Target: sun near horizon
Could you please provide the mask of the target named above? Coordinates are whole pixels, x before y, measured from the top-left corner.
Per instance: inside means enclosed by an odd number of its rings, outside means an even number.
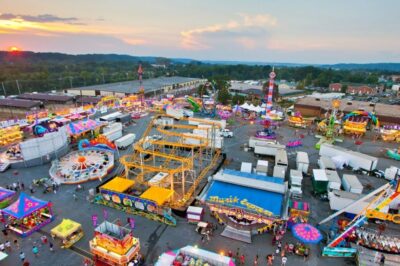
[[[22,50],[18,47],[16,46],[12,46],[10,47],[9,47],[8,51],[11,52],[18,52]]]

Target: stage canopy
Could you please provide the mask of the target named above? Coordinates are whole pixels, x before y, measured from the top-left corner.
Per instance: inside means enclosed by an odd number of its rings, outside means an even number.
[[[0,202],[14,195],[15,193],[15,191],[10,190],[0,187]]]
[[[231,207],[238,207],[247,211],[261,213],[259,214],[270,216],[281,216],[281,209],[283,198],[283,194],[267,191],[260,189],[218,181],[214,180],[206,196],[206,201],[215,204],[219,204]]]
[[[134,185],[135,182],[132,180],[124,178],[119,177],[115,177],[115,178],[108,182],[104,185],[99,188],[103,189],[121,193],[127,190]]]
[[[140,196],[141,198],[151,200],[155,202],[160,206],[164,204],[173,194],[174,193],[173,190],[163,188],[153,186],[155,187],[151,187],[148,189]]]
[[[23,192],[21,192],[21,193],[17,201],[16,201],[6,208],[2,210],[2,212],[18,219],[20,219],[29,215],[35,211],[40,209],[48,205],[47,201],[40,200],[29,196]]]
[[[51,230],[51,234],[56,236],[62,239],[67,237],[69,236],[80,228],[81,226],[80,224],[76,222],[69,219],[63,219],[62,222]]]

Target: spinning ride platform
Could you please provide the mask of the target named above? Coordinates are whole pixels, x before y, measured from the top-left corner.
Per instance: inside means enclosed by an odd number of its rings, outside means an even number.
[[[66,184],[76,184],[86,182],[90,180],[100,179],[106,176],[111,171],[114,166],[114,156],[113,152],[89,149],[71,152],[59,160],[54,160],[50,169],[49,174],[56,182]]]

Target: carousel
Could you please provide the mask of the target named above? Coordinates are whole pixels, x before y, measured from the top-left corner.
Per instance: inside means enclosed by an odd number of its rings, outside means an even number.
[[[49,172],[51,177],[58,183],[69,184],[76,184],[86,182],[90,180],[101,179],[107,175],[111,171],[114,166],[114,154],[110,151],[94,149],[86,149],[84,150],[72,152],[58,160],[53,161]]]

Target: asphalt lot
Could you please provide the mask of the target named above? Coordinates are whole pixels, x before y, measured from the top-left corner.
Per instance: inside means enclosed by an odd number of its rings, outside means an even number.
[[[93,228],[91,216],[97,214],[101,223],[103,215],[103,210],[107,209],[109,221],[120,220],[125,222],[128,215],[119,211],[95,204],[91,204],[86,201],[87,189],[98,185],[99,181],[84,183],[85,191],[77,192],[78,200],[74,201],[72,196],[75,190],[75,186],[62,185],[57,193],[43,194],[40,189],[33,194],[38,198],[51,201],[54,205],[53,209],[56,216],[55,221],[41,229],[47,233],[64,218],[69,218],[82,224],[86,236],[75,245],[76,251],[56,249],[54,253],[50,252],[48,246],[39,246],[39,257],[35,258],[31,250],[35,241],[39,244],[42,233],[38,232],[22,240],[18,238],[22,248],[31,264],[40,266],[55,265],[64,266],[83,265],[83,258],[80,251],[89,252],[89,241],[93,236]],[[177,227],[172,227],[145,219],[139,216],[135,216],[136,229],[134,231],[135,236],[140,239],[142,251],[146,259],[146,265],[152,265],[161,253],[170,249],[175,249],[188,245],[197,245],[213,251],[226,253],[230,250],[235,251],[240,247],[240,252],[246,255],[246,265],[253,265],[252,261],[257,253],[260,258],[259,265],[266,265],[265,255],[275,252],[275,247],[271,246],[271,235],[266,234],[254,236],[252,244],[246,244],[219,236],[223,229],[219,228],[209,242],[202,243],[199,234],[195,232],[195,226],[187,223],[185,219],[177,217],[178,223]],[[226,139],[224,149],[230,162],[226,168],[239,169],[241,161],[256,163],[257,159],[252,152],[245,152],[242,145],[248,142],[248,137],[254,135],[261,125],[250,125],[244,122],[236,122],[231,128],[234,133],[233,139]],[[35,178],[47,176],[51,164],[48,164],[27,169],[19,169],[18,175],[13,175],[13,169],[0,174],[0,185],[4,186],[17,181],[24,182],[26,186]],[[391,165],[400,167],[400,163],[391,159],[382,157],[386,148],[396,148],[395,144],[369,141],[372,137],[368,136],[363,140],[364,144],[358,148],[361,152],[380,157],[378,168],[383,170]],[[313,245],[310,259],[305,263],[301,257],[295,256],[289,256],[287,265],[355,265],[351,260],[325,258],[319,258],[319,246]],[[311,223],[316,223],[331,213],[327,202],[323,202],[311,196],[311,183],[309,178],[305,178],[304,191],[304,199],[309,201],[311,205]],[[300,130],[300,133],[305,135],[303,146],[296,149],[300,151],[305,151],[309,153],[311,163],[310,168],[317,168],[318,151],[314,149],[314,145],[318,140],[312,135],[308,136],[306,130]],[[139,138],[147,127],[150,118],[149,116],[136,121],[138,123],[125,129],[125,133],[132,132]],[[284,144],[288,141],[295,138],[293,129],[282,125],[277,131],[280,142]],[[359,176],[362,184],[369,184],[375,188],[387,182],[370,176]],[[0,265],[22,265],[14,247],[8,258],[0,263]],[[351,138],[345,138],[343,143],[339,143],[338,145],[357,150],[356,146]],[[295,167],[295,150],[289,152],[290,169]],[[283,242],[296,242],[289,232],[284,237]],[[118,162],[112,174],[122,173],[123,169]],[[273,158],[266,158],[271,162],[269,171],[271,175]],[[132,148],[121,152],[121,155],[132,152]],[[274,265],[280,265],[280,258],[277,258]],[[207,215],[206,220],[216,222]],[[10,239],[14,240],[15,236],[11,235]],[[5,241],[2,235],[0,241]]]

